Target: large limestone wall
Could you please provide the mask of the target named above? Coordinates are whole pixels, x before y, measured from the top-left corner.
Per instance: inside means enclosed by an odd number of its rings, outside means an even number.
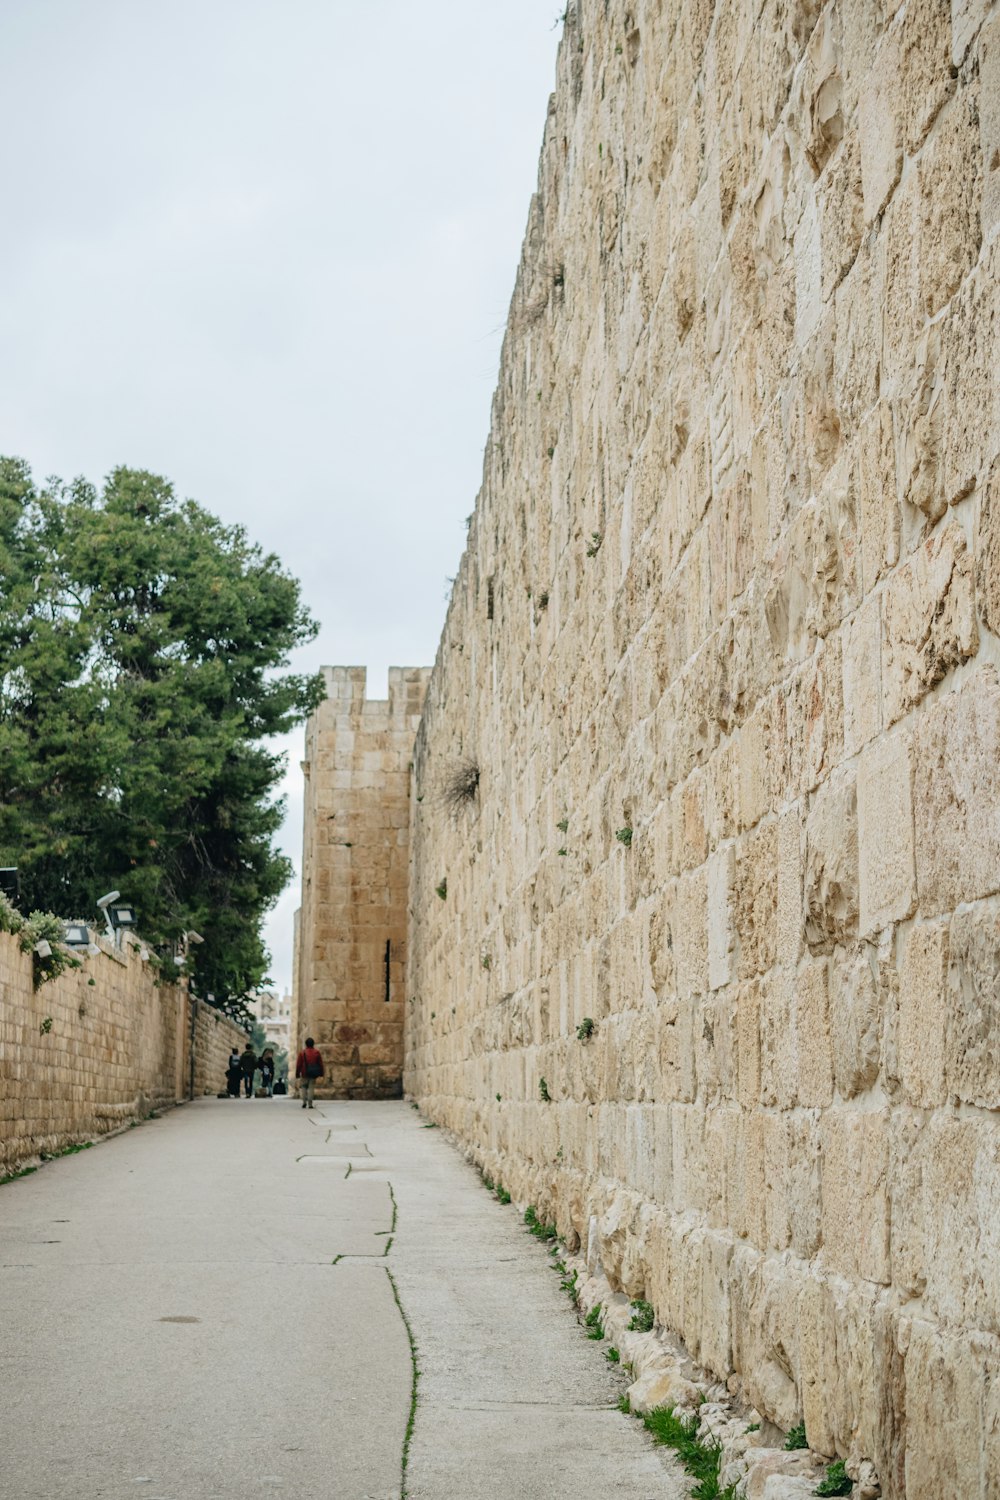
[[[307,723],[306,737],[302,902],[296,925],[296,981],[291,1049],[295,1054],[310,1034],[325,1057],[326,1074],[317,1092],[334,1097],[397,1097],[402,1090],[404,985],[403,981],[407,932],[410,773],[414,741],[429,672],[424,668],[389,668],[387,700],[367,700],[364,667],[326,667],[327,697]]]
[[[85,958],[83,965],[33,990],[31,956],[21,952],[17,937],[0,932],[0,1176],[31,1157],[106,1133],[188,1096],[190,1077],[190,1008],[195,1008],[195,1094],[216,1093],[224,1086],[225,1062],[233,1041],[245,1042],[244,1033],[218,1012],[190,997],[181,986],[157,985],[134,947]]]
[[[698,1358],[786,1428],[803,1416],[813,1448],[875,1459],[886,1495],[918,1500],[1000,1495],[1000,759],[1000,168],[1000,17],[984,0],[717,0],[571,2],[494,404],[481,490],[427,697],[415,761],[406,1086],[433,1118],[457,1131],[494,1175],[592,1249],[616,1285],[647,1297]],[[435,791],[470,756],[480,764],[478,800],[451,819]]]

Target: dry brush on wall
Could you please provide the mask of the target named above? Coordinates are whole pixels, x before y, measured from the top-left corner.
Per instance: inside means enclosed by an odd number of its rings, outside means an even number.
[[[786,1429],[803,1418],[814,1449],[877,1463],[885,1496],[922,1500],[993,1495],[1000,1464],[994,1389],[1000,1384],[1000,1054],[1000,641],[1000,18],[979,0],[583,3],[570,4],[494,403],[483,480],[418,734],[412,831],[406,1085],[433,1119],[454,1129],[494,1177],[598,1256],[615,1285],[647,1298],[698,1359]],[[477,793],[453,818],[430,793],[451,764],[477,765]]]

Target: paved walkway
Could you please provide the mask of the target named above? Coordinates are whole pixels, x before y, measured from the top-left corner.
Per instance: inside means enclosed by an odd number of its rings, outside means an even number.
[[[294,1493],[326,1500],[397,1500],[412,1384],[411,1348],[402,1307],[416,1346],[420,1380],[405,1489],[411,1500],[577,1500],[578,1495],[680,1500],[688,1491],[637,1424],[613,1408],[622,1385],[580,1329],[540,1246],[525,1233],[515,1213],[492,1200],[453,1148],[404,1104],[324,1103],[303,1112],[295,1100],[197,1102],[0,1189],[0,1498],[7,1500],[232,1500]]]

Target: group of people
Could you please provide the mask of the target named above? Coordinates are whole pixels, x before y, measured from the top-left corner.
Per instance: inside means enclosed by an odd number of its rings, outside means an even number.
[[[249,1040],[242,1053],[234,1046],[230,1055],[226,1073],[227,1095],[239,1098],[241,1081],[247,1098],[253,1097],[255,1073],[260,1072],[261,1084],[257,1092],[265,1097],[287,1094],[287,1087],[283,1079],[276,1079],[276,1066],[272,1050],[268,1047],[258,1059]],[[305,1045],[297,1056],[295,1076],[300,1085],[299,1090],[303,1108],[312,1108],[316,1082],[325,1072],[322,1056],[312,1036],[306,1038]]]
[[[239,1097],[241,1080],[248,1098],[253,1097],[255,1073],[259,1072],[262,1078],[258,1093],[265,1097],[286,1093],[287,1089],[283,1080],[276,1080],[276,1067],[272,1050],[268,1047],[258,1059],[249,1041],[241,1054],[235,1046],[230,1055],[226,1073],[227,1092],[230,1097]]]

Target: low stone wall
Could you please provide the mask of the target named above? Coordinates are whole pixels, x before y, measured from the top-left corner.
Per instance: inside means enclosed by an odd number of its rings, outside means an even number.
[[[1000,1053],[1000,16],[986,3],[877,0],[571,0],[476,504],[418,734],[412,818],[405,1086],[521,1203],[532,1202],[623,1292],[646,1297],[696,1360],[783,1429],[803,1420],[813,1449],[878,1468],[884,1496],[920,1500],[995,1496],[1000,1465]],[[439,799],[452,767],[476,760],[478,791],[454,817]]]
[[[224,1086],[225,1061],[234,1040],[242,1047],[245,1034],[225,1017],[189,997],[182,986],[156,985],[152,972],[133,946],[118,954],[107,949],[37,989],[32,988],[32,955],[22,953],[16,936],[0,932],[0,1175],[32,1157],[108,1132],[186,1097],[189,1083],[189,1003],[195,1004],[195,1093],[215,1093]]]

